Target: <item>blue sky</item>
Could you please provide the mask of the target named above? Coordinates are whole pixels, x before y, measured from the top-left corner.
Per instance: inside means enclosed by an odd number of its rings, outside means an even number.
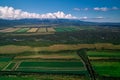
[[[46,14],[45,17],[48,16],[47,13],[51,13],[52,17],[55,12],[57,17],[61,18],[65,18],[63,17],[69,18],[73,18],[72,16],[77,17],[75,18],[87,21],[91,21],[104,22],[120,22],[120,15],[119,17],[120,11],[120,0],[0,0],[0,5],[3,9],[7,9],[3,7],[6,7],[7,6],[9,10],[9,7],[11,7],[15,9],[13,10],[20,9],[25,12],[31,13],[42,14]],[[6,15],[2,14],[2,10],[0,14],[2,15],[2,17],[0,18],[3,18],[7,16],[7,19],[8,17],[7,13]],[[62,16],[64,13],[64,15],[65,16],[61,17],[58,16]],[[70,16],[67,14],[71,14],[71,16]],[[59,13],[57,12],[60,11]],[[33,15],[32,16],[33,18]],[[67,17],[68,16],[70,17]]]

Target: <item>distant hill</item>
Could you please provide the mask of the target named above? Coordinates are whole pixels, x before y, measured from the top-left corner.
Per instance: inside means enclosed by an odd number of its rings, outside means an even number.
[[[50,25],[55,24],[61,26],[106,26],[113,27],[111,26],[116,27],[120,27],[120,23],[105,23],[91,22],[87,22],[75,19],[26,19],[14,20],[10,20],[0,19],[0,27],[13,27],[19,25],[35,25],[33,24],[38,25],[40,24],[45,25]]]

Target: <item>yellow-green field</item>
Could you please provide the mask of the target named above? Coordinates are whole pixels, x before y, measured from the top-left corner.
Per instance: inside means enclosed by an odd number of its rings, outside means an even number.
[[[31,28],[31,29],[26,32],[35,32],[39,29],[37,28]]]
[[[115,45],[107,43],[100,43],[102,44],[98,43],[100,44],[76,44],[78,45],[72,44],[74,45],[70,44],[72,45],[60,44],[53,45],[46,47],[37,47],[23,46],[9,45],[4,46],[0,46],[0,54],[11,53],[18,53],[28,51],[36,51],[34,52],[39,51],[53,51],[68,50],[76,50],[84,48],[91,49],[95,49],[95,48],[99,50],[104,49],[102,48],[107,49],[114,49],[112,50],[120,49],[120,45]]]

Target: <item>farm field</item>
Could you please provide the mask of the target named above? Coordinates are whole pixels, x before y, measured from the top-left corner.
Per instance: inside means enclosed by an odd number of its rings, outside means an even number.
[[[119,66],[120,68],[120,61],[119,63],[120,57],[120,51],[112,51],[106,50],[102,50],[100,51],[87,51],[87,56],[88,54],[90,61],[91,59],[91,63],[95,72],[99,75],[101,76],[116,77],[120,77],[120,71]]]
[[[47,31],[50,32],[55,32],[57,31],[53,28],[47,28]]]
[[[14,32],[22,33],[26,32],[31,28],[22,28],[16,31]]]
[[[0,30],[0,32],[11,32],[11,30],[15,29],[13,28],[5,28],[7,29]]]
[[[11,76],[13,75],[9,76],[2,76],[1,75],[0,80],[87,80],[89,79],[83,76],[81,78],[81,76],[67,75],[46,75],[48,74],[44,75],[45,74],[41,75],[34,75],[20,76],[21,75],[17,76]]]
[[[21,28],[9,28],[1,30],[0,31],[1,32],[14,32],[20,29]]]
[[[45,33],[47,32],[46,29],[47,28],[38,28],[40,29],[36,32]]]
[[[76,50],[84,48],[91,49],[97,48],[95,49],[99,50],[102,49],[102,48],[115,50],[116,49],[120,49],[120,45],[116,45],[105,43],[103,44],[76,44],[78,45],[73,44],[69,45],[65,44],[59,44],[43,47],[38,47],[24,46],[9,45],[4,46],[0,46],[0,54],[5,53],[3,54],[8,53],[18,53],[28,51],[38,51],[36,52],[41,51],[53,51],[68,50]]]
[[[14,58],[16,59],[9,61],[8,62],[3,64],[3,61],[1,65],[0,63],[1,67],[1,70],[4,71],[23,71],[32,72],[47,73],[63,74],[77,74],[84,75],[88,75],[88,73],[85,67],[84,68],[84,64],[79,60],[80,61],[76,60],[70,61],[66,59],[60,60],[59,59],[57,60],[53,58],[52,58],[48,60],[47,61],[47,57],[46,60],[42,60],[42,58],[40,61],[40,59],[36,61],[37,58],[36,58],[29,60],[28,58],[24,59],[18,59]]]
[[[4,69],[9,63],[12,59],[11,57],[5,57],[1,56],[3,57],[0,56],[0,70]]]
[[[52,32],[70,32],[73,31],[71,32],[82,30],[79,28],[74,28],[70,27],[62,28],[51,28],[53,27],[45,28],[47,27],[43,28],[37,28],[39,27],[29,28],[29,29],[26,27],[19,27],[15,28],[11,28],[1,29],[0,32],[6,33],[9,32],[17,32],[15,33],[24,32],[28,33],[31,32],[37,32],[35,33],[39,32],[43,33]]]
[[[120,57],[120,52],[118,51],[88,51],[87,54],[89,57],[115,57],[113,58],[117,57]]]
[[[28,32],[35,32],[39,29],[37,28],[32,28],[27,31]]]
[[[110,62],[102,61],[93,61],[91,62],[95,71],[100,75],[107,76],[116,77],[120,77],[120,62],[116,62],[108,61]]]
[[[0,29],[0,68],[1,74],[6,76],[0,76],[0,80],[4,79],[4,80],[10,77],[12,78],[10,79],[18,79],[22,80],[27,79],[29,80],[34,79],[38,80],[41,79],[50,80],[50,79],[51,78],[36,77],[32,74],[37,74],[37,76],[43,75],[46,74],[49,76],[53,75],[58,75],[59,78],[55,78],[51,79],[52,80],[58,80],[61,78],[61,80],[78,80],[76,79],[90,80],[85,78],[90,77],[90,75],[89,71],[86,66],[85,63],[79,55],[78,57],[77,51],[80,49],[85,49],[88,58],[94,71],[96,75],[97,73],[96,79],[99,75],[99,77],[103,77],[108,78],[108,77],[117,78],[117,80],[120,76],[119,72],[120,62],[119,63],[120,57],[120,46],[119,41],[120,39],[119,32],[113,31],[113,29],[110,29],[106,31],[107,28],[100,30],[101,29],[95,27],[91,28],[85,27],[54,27],[56,26],[48,27],[49,26],[43,27],[33,27],[35,26],[29,27],[24,26],[20,28],[19,27],[9,28]],[[42,35],[42,33],[54,33],[52,34],[48,34]],[[68,76],[68,78],[65,77],[65,79],[62,78],[64,76]],[[7,74],[11,74],[8,77]],[[31,78],[27,77],[31,75]],[[75,77],[79,75],[79,78]],[[19,78],[17,75],[20,75]],[[74,77],[70,77],[71,76],[76,76]],[[22,75],[25,74],[25,76]],[[20,35],[23,34],[25,35]],[[115,71],[112,70],[114,69]],[[15,73],[18,72],[20,73]]]
[[[86,75],[87,73],[87,72],[84,67],[82,62],[67,62],[65,61],[61,62],[57,62],[51,61],[53,62],[48,61],[50,62],[22,62],[16,70],[19,71],[30,71],[35,72],[33,71],[39,72],[54,73],[61,73],[65,74],[63,73],[74,74],[82,74]]]
[[[69,60],[76,59],[74,60],[79,59],[79,56],[75,53],[73,52],[69,53],[71,52],[67,53],[69,52],[63,53],[56,53],[58,52],[54,53],[56,52],[50,53],[52,52],[48,53],[50,52],[44,53],[43,54],[40,52],[31,52],[31,54],[25,53],[23,54],[25,55],[22,55],[14,57],[14,59],[50,59],[48,60],[53,59],[62,60],[66,59],[64,60]],[[22,54],[22,53],[21,52],[21,54]]]

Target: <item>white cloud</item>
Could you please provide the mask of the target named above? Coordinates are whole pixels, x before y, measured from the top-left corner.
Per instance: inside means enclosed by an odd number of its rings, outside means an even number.
[[[65,13],[60,11],[53,13],[39,14],[35,13],[31,13],[23,11],[19,9],[15,9],[12,7],[5,6],[5,7],[0,6],[0,18],[5,19],[17,19],[30,18],[36,18],[40,19],[45,18],[54,18],[52,19],[56,18],[60,18],[71,19],[77,18],[75,17],[70,14],[65,14]]]
[[[80,8],[75,8],[72,10],[79,11],[80,11]]]
[[[111,10],[118,10],[119,8],[115,6],[111,8],[113,9]]]
[[[95,20],[104,19],[106,18],[101,16],[95,17],[90,17],[92,18],[86,16],[78,18],[81,20]]]
[[[98,11],[104,11],[115,10],[119,10],[119,8],[115,6],[111,8],[103,7],[97,7],[93,8],[93,10]]]
[[[89,8],[84,8],[85,11],[89,10]]]
[[[100,16],[98,17],[95,18],[97,19],[104,19],[104,17]]]
[[[80,17],[81,20],[85,20],[89,18],[86,16],[83,17]]]
[[[110,10],[106,7],[104,7],[98,8],[100,7],[97,7],[93,8],[93,10],[100,11],[107,11]]]

